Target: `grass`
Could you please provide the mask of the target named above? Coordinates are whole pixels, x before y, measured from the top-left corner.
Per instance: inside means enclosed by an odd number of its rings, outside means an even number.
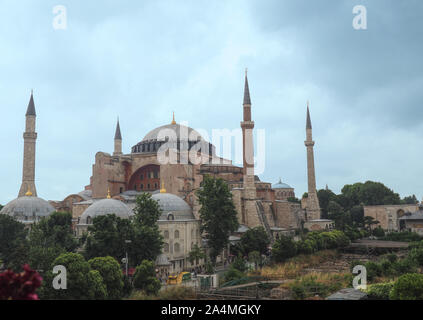
[[[142,291],[134,291],[128,299],[129,300],[192,300],[196,299],[196,294],[193,288],[181,286],[172,286],[160,291],[157,296],[147,295]]]
[[[303,269],[313,267],[327,261],[331,261],[335,260],[339,257],[339,253],[335,250],[325,250],[309,255],[299,255],[294,257],[290,259],[286,262],[281,264],[277,264],[263,268],[260,275],[266,277],[273,277],[284,279],[294,279],[300,276],[303,270]]]
[[[325,273],[313,272],[306,275],[297,278],[295,282],[282,284],[281,287],[290,289],[292,291],[294,299],[307,299],[312,298],[317,296],[321,298],[324,298],[338,291],[343,288],[351,286],[352,280],[352,275],[349,273]]]

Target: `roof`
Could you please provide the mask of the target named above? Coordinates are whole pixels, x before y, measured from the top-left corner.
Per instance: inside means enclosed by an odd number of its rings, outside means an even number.
[[[307,104],[307,116],[306,129],[312,129],[311,119],[309,110],[309,106]]]
[[[165,141],[166,136],[170,138],[169,140],[174,141],[175,139],[185,141],[195,141],[204,140],[200,134],[195,130],[189,127],[183,125],[177,124],[169,124],[156,128],[151,131],[144,137],[143,141],[152,141],[150,140],[159,141]],[[170,137],[169,136],[174,136]]]
[[[246,105],[251,105],[251,103],[249,87],[247,74],[246,72],[245,78],[245,82],[244,97],[243,104]]]
[[[152,199],[156,200],[158,203],[162,212],[161,216],[160,216],[159,220],[195,220],[191,207],[182,199],[174,194],[166,193],[157,193],[152,196]]]
[[[165,254],[161,254],[156,258],[155,265],[158,266],[168,266],[172,264],[170,263],[168,258]]]
[[[31,95],[27,110],[26,115],[27,116],[36,116],[35,106],[33,98],[33,94],[31,91]]]
[[[272,185],[272,189],[292,189],[292,187],[285,183],[283,183],[281,179],[280,179],[278,183]]]
[[[399,218],[401,220],[423,220],[423,208],[421,208],[421,209],[415,212],[410,215],[407,215],[407,214]]]
[[[13,217],[19,221],[29,221],[39,220],[39,218],[48,216],[55,211],[55,208],[44,199],[32,196],[24,196],[13,200],[7,204],[0,212],[0,214],[5,214]]]
[[[114,139],[117,140],[122,140],[122,137],[120,127],[119,121],[118,119],[117,123],[115,135]]]
[[[87,218],[89,217],[92,219],[98,216],[103,216],[113,214],[123,219],[128,219],[134,215],[130,208],[125,204],[121,201],[114,199],[104,199],[95,202],[85,210],[80,219],[80,224],[87,224]]]

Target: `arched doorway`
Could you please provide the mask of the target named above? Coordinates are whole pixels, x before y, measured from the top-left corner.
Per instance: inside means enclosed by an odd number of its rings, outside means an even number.
[[[155,191],[160,189],[160,165],[147,165],[141,168],[140,168],[132,175],[128,186],[130,190],[141,191]]]

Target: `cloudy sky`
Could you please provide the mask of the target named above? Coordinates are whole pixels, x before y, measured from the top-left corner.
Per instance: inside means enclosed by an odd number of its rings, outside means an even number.
[[[32,88],[37,112],[37,133],[36,183],[39,196],[51,200],[60,200],[69,194],[79,192],[88,184],[96,151],[112,152],[116,117],[120,118],[125,153],[152,129],[170,123],[173,110],[178,122],[187,121],[190,127],[206,129],[238,129],[242,116],[242,105],[244,68],[248,67],[254,121],[257,129],[266,129],[265,171],[259,176],[263,181],[276,182],[280,178],[294,187],[298,197],[307,190],[305,135],[306,100],[310,100],[314,136],[317,185],[322,189],[326,184],[337,193],[346,184],[369,180],[380,181],[404,196],[414,193],[420,200],[423,195],[422,133],[423,129],[423,18],[423,2],[419,0],[330,0],[309,1],[251,0],[205,1],[201,0],[101,1],[0,0],[0,109],[1,113],[0,140],[0,203],[4,204],[17,196],[22,174],[24,116]],[[367,30],[354,30],[352,8],[363,4],[367,10]],[[67,30],[53,29],[53,7],[63,4],[67,10]]]

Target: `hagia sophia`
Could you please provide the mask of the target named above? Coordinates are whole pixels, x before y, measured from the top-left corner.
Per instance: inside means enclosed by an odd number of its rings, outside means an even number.
[[[243,105],[243,118],[241,124],[243,139],[243,167],[233,165],[231,160],[222,158],[216,155],[216,148],[202,137],[196,130],[177,123],[174,116],[172,122],[152,130],[127,153],[122,150],[122,131],[118,120],[115,132],[113,153],[97,152],[88,185],[81,192],[69,195],[62,201],[47,201],[38,197],[35,184],[36,118],[34,99],[32,91],[26,114],[26,127],[24,135],[24,150],[22,183],[17,199],[11,201],[0,212],[14,217],[19,221],[29,225],[50,214],[55,211],[64,211],[72,213],[75,236],[82,236],[95,217],[100,215],[115,214],[122,218],[131,219],[137,196],[144,192],[151,193],[153,199],[157,200],[162,211],[158,224],[164,238],[163,251],[156,262],[157,267],[168,267],[171,273],[192,267],[187,257],[193,246],[203,244],[200,228],[199,206],[195,192],[202,186],[203,176],[208,175],[224,179],[230,187],[240,226],[238,232],[231,236],[231,241],[237,241],[242,233],[252,227],[263,226],[271,239],[304,227],[310,230],[330,229],[334,226],[331,220],[321,219],[319,203],[317,196],[314,162],[314,142],[312,136],[312,126],[309,108],[307,103],[306,126],[306,138],[308,186],[308,196],[299,203],[287,200],[295,197],[294,188],[280,181],[274,184],[262,181],[254,173],[254,157],[252,107],[248,78],[246,72]],[[165,163],[158,156],[165,145],[172,146],[166,154],[173,153],[177,161]],[[188,160],[188,153],[193,151],[201,160],[199,164]]]

